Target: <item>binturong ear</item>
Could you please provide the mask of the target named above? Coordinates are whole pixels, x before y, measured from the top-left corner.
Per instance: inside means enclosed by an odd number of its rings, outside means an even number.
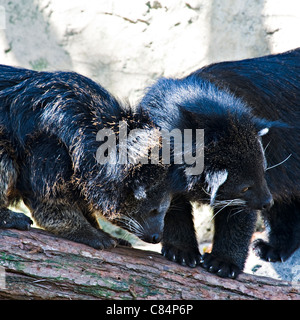
[[[289,128],[289,125],[279,120],[275,121],[271,121],[261,118],[254,118],[254,124],[257,131],[258,136],[263,136],[269,133],[270,129],[275,128]]]
[[[265,127],[267,128],[264,128],[259,131],[258,132],[258,136],[262,136],[266,135],[269,131],[269,128]]]

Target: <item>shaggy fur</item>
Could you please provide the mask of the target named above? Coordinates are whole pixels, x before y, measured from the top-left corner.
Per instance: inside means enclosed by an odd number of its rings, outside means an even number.
[[[299,204],[300,176],[299,128],[300,74],[300,49],[282,54],[239,61],[219,63],[201,69],[182,79],[161,79],[149,89],[141,102],[141,106],[148,111],[153,121],[161,128],[169,130],[174,128],[205,129],[205,167],[202,175],[194,176],[185,176],[185,166],[172,166],[174,179],[186,179],[186,192],[174,198],[166,217],[162,252],[169,259],[192,266],[199,264],[199,254],[192,219],[191,207],[188,201],[208,202],[213,206],[215,229],[212,253],[203,255],[201,262],[204,268],[223,277],[235,277],[243,269],[255,224],[257,211],[261,210],[270,229],[269,242],[257,241],[256,250],[262,258],[274,261],[287,259],[300,244],[300,208]]]
[[[285,261],[300,245],[300,149],[300,109],[299,105],[300,97],[300,48],[291,51],[276,55],[271,55],[259,58],[233,62],[226,62],[213,65],[195,72],[200,78],[206,79],[218,86],[222,90],[227,90],[243,100],[251,109],[255,116],[265,118],[272,121],[281,121],[286,124],[286,128],[272,128],[269,133],[261,138],[266,155],[267,165],[265,176],[274,200],[274,206],[269,210],[263,210],[263,216],[269,232],[269,243],[259,240],[255,242],[254,247],[257,253],[262,259],[270,261]]]
[[[167,166],[135,163],[115,164],[99,164],[96,160],[97,149],[105,142],[97,141],[97,132],[104,128],[108,128],[118,135],[119,121],[126,122],[128,131],[135,128],[143,129],[143,134],[128,142],[130,158],[134,160],[142,156],[148,157],[148,143],[157,144],[156,129],[140,108],[135,112],[128,107],[124,107],[102,87],[89,79],[73,72],[38,72],[1,65],[0,70],[0,191],[0,227],[12,227],[26,230],[32,222],[25,215],[15,213],[7,209],[8,205],[21,198],[28,207],[38,225],[60,236],[98,248],[107,248],[116,244],[116,239],[113,239],[99,228],[95,213],[100,212],[110,220],[134,233],[142,239],[149,242],[156,242],[160,240],[163,228],[164,216],[170,204],[172,193],[172,185],[166,183],[168,172]]]

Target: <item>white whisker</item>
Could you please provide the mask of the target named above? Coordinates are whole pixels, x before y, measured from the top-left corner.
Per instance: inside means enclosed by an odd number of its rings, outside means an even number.
[[[212,207],[220,207],[225,205],[236,206],[241,206],[246,205],[246,201],[241,199],[236,198],[238,199],[226,200],[216,200],[214,206]]]
[[[245,210],[245,208],[243,208],[235,212],[231,215],[231,217]]]
[[[288,160],[292,155],[291,153],[288,157],[279,163],[270,167],[266,168],[265,172],[266,171],[272,169],[282,164]]]
[[[215,218],[218,213],[228,206],[231,206],[229,205],[233,202],[231,201],[234,201],[234,199],[230,201],[220,209],[216,212],[210,220],[211,221]]]
[[[270,142],[268,142],[264,149],[264,151],[265,153],[267,149],[270,144]]]
[[[143,233],[144,229],[143,226],[137,221],[133,218],[129,216],[123,215],[119,218],[114,219],[126,225],[127,226],[129,231],[133,233],[137,236],[139,237],[143,236],[144,232]]]
[[[229,219],[233,217],[237,214],[244,211],[246,209],[244,208],[241,209],[237,211],[232,213],[230,211],[230,213],[227,218],[227,223]]]
[[[204,191],[204,193],[211,197],[211,193],[207,192],[202,186],[202,190]]]

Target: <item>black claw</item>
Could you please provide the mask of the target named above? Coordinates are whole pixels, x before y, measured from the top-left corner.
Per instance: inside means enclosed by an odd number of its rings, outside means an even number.
[[[172,245],[168,245],[164,244],[162,248],[162,255],[168,259],[168,260],[179,263],[180,265],[187,266],[193,268],[200,264],[201,255],[200,254],[197,247],[197,249],[182,250]]]
[[[253,242],[253,249],[256,255],[263,260],[270,262],[283,262],[287,260],[287,259],[290,255],[289,250],[287,250],[283,248],[278,248],[274,247],[267,242],[261,239],[259,239]]]
[[[29,217],[22,213],[14,212],[7,209],[5,213],[5,215],[0,222],[0,228],[6,228],[4,229],[11,228],[17,229],[19,230],[26,231],[30,229],[31,225],[33,222]]]
[[[202,267],[209,271],[209,272],[214,273],[219,276],[223,278],[232,278],[232,279],[236,278],[240,271],[240,270],[235,264],[225,261],[220,257],[218,257],[208,253],[207,253],[201,258],[202,263]]]

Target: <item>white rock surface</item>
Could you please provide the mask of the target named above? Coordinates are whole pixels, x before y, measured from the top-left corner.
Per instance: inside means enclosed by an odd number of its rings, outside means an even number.
[[[244,272],[261,276],[265,276],[274,278],[279,280],[283,280],[291,282],[295,290],[298,290],[300,293],[300,249],[294,252],[290,258],[284,262],[274,262],[276,263],[271,262],[263,261],[255,255],[254,251],[250,247],[249,254],[245,267]],[[266,239],[266,236],[263,234],[258,237],[261,238]]]
[[[287,50],[300,45],[300,38],[298,34],[300,27],[300,2],[296,0],[210,0],[188,0],[184,1],[162,0],[157,1],[149,0],[63,0],[0,0],[0,29],[5,19],[5,29],[0,30],[0,62],[41,70],[75,70],[94,79],[121,98],[128,98],[135,103],[142,95],[144,88],[161,76],[182,76],[208,63],[225,60],[247,58]]]

